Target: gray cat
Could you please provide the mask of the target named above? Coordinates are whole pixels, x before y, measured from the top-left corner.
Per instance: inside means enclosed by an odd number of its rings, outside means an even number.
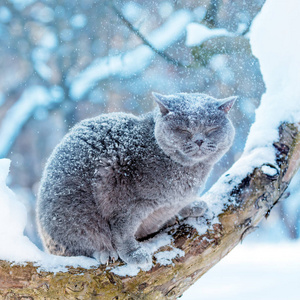
[[[37,217],[39,230],[46,248],[52,254],[69,256],[83,255],[97,258],[102,263],[119,257],[125,262],[131,264],[146,264],[152,261],[152,257],[137,239],[144,237],[159,230],[166,222],[178,214],[184,217],[191,216],[202,216],[207,206],[202,202],[191,205],[197,198],[197,193],[204,184],[213,166],[231,146],[234,136],[234,129],[227,115],[235,100],[234,96],[221,101],[200,93],[191,94],[180,93],[174,95],[166,96],[154,94],[158,107],[154,111],[139,117],[130,114],[118,113],[106,114],[80,122],[69,132],[55,149],[47,162],[42,179],[37,204]]]

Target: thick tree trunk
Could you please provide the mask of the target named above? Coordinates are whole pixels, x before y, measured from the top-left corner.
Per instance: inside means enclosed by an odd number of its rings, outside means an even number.
[[[268,215],[273,206],[277,203],[299,166],[300,158],[300,134],[297,126],[289,124],[284,124],[279,128],[280,140],[273,145],[276,149],[278,169],[270,164],[269,167],[278,170],[271,176],[264,173],[264,167],[257,168],[250,174],[233,187],[228,195],[228,201],[224,205],[224,210],[218,217],[220,221],[214,223],[213,219],[207,219],[206,223],[210,225],[210,229],[200,236],[196,229],[183,222],[163,230],[173,237],[172,245],[183,250],[186,255],[173,259],[173,265],[161,265],[155,262],[153,268],[148,271],[140,271],[138,275],[122,277],[110,272],[111,268],[123,264],[118,262],[108,266],[101,266],[95,269],[69,268],[68,272],[61,272],[55,273],[38,271],[38,268],[30,263],[26,265],[17,265],[4,261],[0,261],[0,298],[9,299],[127,299],[175,299],[234,248],[248,233],[252,232],[263,217]],[[229,186],[232,179],[229,175],[226,179]],[[163,250],[167,251],[171,247],[165,246]]]

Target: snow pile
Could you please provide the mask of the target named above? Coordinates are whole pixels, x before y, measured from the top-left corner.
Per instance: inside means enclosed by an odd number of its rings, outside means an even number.
[[[255,122],[251,128],[245,147],[244,157],[253,156],[253,167],[260,165],[262,161],[276,165],[274,149],[272,145],[274,141],[278,140],[278,126],[283,122],[287,122],[296,123],[300,122],[300,88],[299,81],[300,59],[298,51],[300,47],[300,36],[299,34],[300,22],[299,16],[300,12],[300,2],[297,0],[291,0],[287,2],[275,0],[265,2],[261,12],[254,21],[250,33],[250,41],[254,55],[259,59],[263,76],[266,86],[266,92],[263,96],[259,107],[256,112],[256,118]]]
[[[204,195],[203,200],[208,202],[209,207],[214,211],[216,215],[220,213],[224,206],[224,202],[228,202],[228,194],[236,184],[256,167],[265,165],[270,167],[264,167],[265,172],[269,174],[276,174],[276,170],[275,151],[273,146],[273,142],[279,140],[278,127],[283,122],[287,122],[296,123],[300,122],[300,86],[299,81],[300,59],[298,51],[300,48],[299,27],[300,29],[300,2],[297,0],[291,0],[287,2],[279,0],[268,0],[263,7],[261,12],[255,19],[251,28],[250,36],[250,40],[254,55],[259,59],[260,64],[266,87],[266,93],[262,96],[261,104],[256,111],[256,119],[250,131],[242,157],[237,161],[227,173],[223,175],[217,183]]]
[[[6,159],[0,159],[0,208],[1,206],[0,215],[0,259],[19,260],[33,260],[41,258],[40,251],[35,245],[30,242],[28,238],[23,235],[23,231],[25,227],[27,218],[25,206],[17,201],[12,191],[6,186],[5,181],[9,171],[10,160]]]
[[[281,122],[285,121],[293,123],[300,121],[300,88],[299,81],[300,59],[299,53],[300,43],[300,33],[299,35],[300,21],[299,17],[300,11],[300,2],[297,0],[284,1],[275,0],[266,2],[261,12],[255,20],[251,28],[250,37],[251,46],[254,54],[259,60],[267,91],[263,96],[261,104],[256,113],[256,121],[253,125],[250,132],[245,149],[248,154],[255,148],[269,147],[278,137],[277,127]]]
[[[177,257],[181,257],[185,255],[185,252],[180,249],[176,248],[174,248],[174,249],[170,251],[166,251],[157,253],[154,255],[157,260],[157,264],[158,263],[161,265],[168,265],[172,264],[172,259],[174,259]]]
[[[186,30],[187,30],[186,45],[190,47],[194,46],[198,46],[202,44],[204,42],[208,40],[216,37],[225,36],[234,36],[234,34],[227,31],[226,29],[222,28],[215,29],[211,29],[206,26],[202,24],[196,23],[191,23],[187,25]]]

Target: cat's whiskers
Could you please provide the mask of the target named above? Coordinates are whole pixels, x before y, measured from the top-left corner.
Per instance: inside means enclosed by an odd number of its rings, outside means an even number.
[[[188,155],[192,155],[196,154],[199,150],[199,148],[196,144],[189,142],[190,143],[186,143],[183,147],[183,152]]]

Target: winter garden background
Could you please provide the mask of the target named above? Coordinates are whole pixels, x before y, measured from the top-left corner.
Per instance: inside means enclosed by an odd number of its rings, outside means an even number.
[[[119,111],[141,114],[153,109],[152,90],[164,94],[179,92],[202,92],[218,98],[238,95],[238,102],[230,114],[236,128],[236,137],[233,147],[215,168],[206,186],[207,190],[242,154],[250,127],[255,118],[255,111],[266,88],[258,59],[253,55],[249,39],[252,22],[264,6],[264,0],[220,0],[134,1],[65,1],[1,0],[0,6],[0,157],[12,160],[7,184],[15,193],[19,201],[26,206],[27,218],[25,233],[38,247],[42,247],[36,232],[35,219],[35,199],[43,167],[52,150],[68,130],[78,121],[104,113]],[[283,200],[272,212],[267,221],[261,223],[260,228],[208,273],[193,287],[185,293],[182,299],[212,299],[297,299],[298,280],[300,273],[300,173],[293,180]],[[289,10],[300,10],[298,0],[288,0],[274,8],[274,17],[281,16],[281,24],[288,22]],[[278,49],[282,49],[282,58],[297,59],[289,55],[289,48],[278,39]],[[299,30],[292,30],[293,38],[300,40]],[[274,31],[280,35],[281,26],[274,26]],[[5,249],[4,239],[0,240],[0,249]],[[281,2],[278,0],[267,0],[266,6],[270,2]],[[278,12],[278,6],[286,12]]]

